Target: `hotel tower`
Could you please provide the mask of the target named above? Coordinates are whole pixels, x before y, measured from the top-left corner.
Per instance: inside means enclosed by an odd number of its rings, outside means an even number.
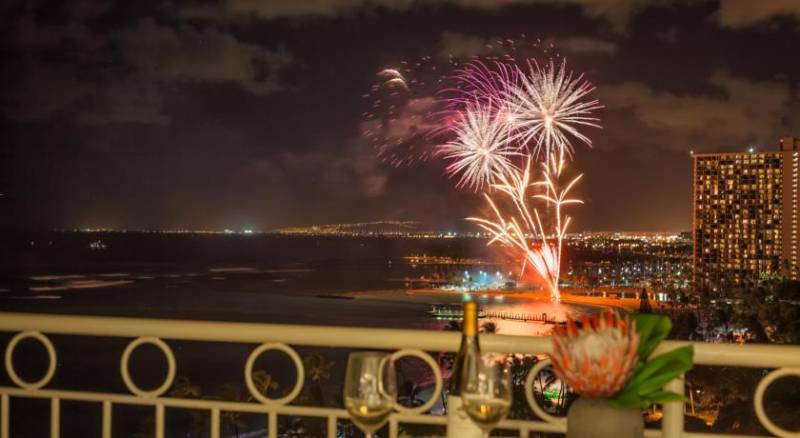
[[[761,275],[779,273],[788,278],[798,279],[798,217],[800,206],[798,173],[799,169],[800,138],[781,138],[779,151],[772,152],[693,154],[693,200],[694,278],[695,288],[715,291],[727,284],[744,285],[756,283]]]

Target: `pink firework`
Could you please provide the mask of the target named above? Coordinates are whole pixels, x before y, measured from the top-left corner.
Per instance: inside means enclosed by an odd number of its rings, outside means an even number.
[[[504,126],[502,141],[495,147],[471,151],[468,161],[474,164],[479,158],[485,162],[521,157],[525,164],[512,164],[478,178],[476,172],[464,174],[460,186],[467,177],[471,187],[485,186],[508,200],[505,204],[513,208],[501,208],[489,193],[484,194],[495,218],[468,218],[493,236],[488,244],[498,243],[514,251],[522,262],[521,277],[529,266],[542,278],[554,301],[560,301],[559,285],[561,254],[571,218],[564,214],[563,207],[583,202],[568,195],[583,175],[579,175],[561,187],[560,181],[567,162],[566,158],[572,154],[572,138],[590,145],[591,141],[577,129],[581,126],[600,127],[591,112],[601,107],[597,101],[583,99],[593,88],[582,77],[567,73],[564,61],[558,69],[552,61],[542,69],[536,62],[528,62],[530,75],[526,75],[515,65],[497,61],[493,68],[481,63],[472,63],[456,74],[467,85],[463,90],[463,97],[450,100],[452,105],[480,97],[493,116],[497,126]],[[529,180],[535,158],[543,158],[541,165],[542,180],[531,184]],[[536,200],[543,202],[550,220],[543,221],[540,212],[532,203]],[[465,156],[447,157],[452,160],[448,169],[464,165]],[[487,138],[492,131],[486,131],[481,138]],[[457,126],[453,130],[464,129],[463,122],[461,127]],[[530,194],[531,188],[540,190]]]
[[[512,40],[500,40],[486,44],[487,54],[500,47],[504,54],[472,58],[462,65],[451,54],[444,69],[430,56],[412,64],[403,63],[401,68],[385,69],[378,74],[379,81],[365,97],[374,101],[371,110],[365,113],[364,136],[372,140],[381,159],[396,166],[424,160],[435,154],[447,160],[446,175],[457,179],[456,187],[484,191],[484,196],[494,215],[490,218],[467,218],[492,235],[488,245],[499,244],[511,250],[522,263],[520,275],[531,268],[542,278],[554,301],[559,301],[560,265],[564,239],[571,221],[563,210],[567,206],[583,202],[568,195],[582,176],[575,177],[562,186],[561,181],[568,160],[574,152],[573,141],[591,146],[591,139],[580,131],[586,127],[600,127],[594,112],[601,108],[598,101],[586,98],[595,88],[581,76],[567,70],[565,61],[541,64],[529,59],[525,68],[520,68],[516,61],[518,45]],[[542,176],[538,182],[531,182],[531,173],[540,171]],[[427,69],[426,81],[418,80],[420,69]],[[448,75],[440,75],[445,70],[454,72]],[[544,206],[541,210],[536,208],[537,202]]]
[[[479,60],[468,62],[463,68],[456,71],[453,77],[456,87],[445,91],[446,94],[451,95],[447,100],[449,109],[456,110],[475,101],[482,102],[490,106],[497,112],[502,112],[507,106],[509,102],[506,98],[512,88],[518,85],[520,78],[520,72],[516,65],[510,62],[495,61],[488,64]]]
[[[455,63],[446,65],[452,68],[444,68],[441,61],[430,57],[423,57],[413,62],[402,61],[396,67],[386,68],[376,73],[376,80],[368,92],[362,95],[368,104],[367,110],[362,113],[361,133],[363,138],[374,148],[378,157],[383,161],[395,167],[408,165],[427,160],[435,152],[435,145],[444,141],[448,133],[441,128],[444,123],[442,107],[444,103],[436,97],[437,90],[443,88],[447,77],[444,73],[455,67]]]
[[[452,140],[454,136],[453,128],[461,117],[458,113],[470,103],[477,101],[485,103],[490,90],[480,88],[481,75],[478,71],[482,64],[486,73],[497,70],[498,80],[502,82],[511,81],[511,76],[502,77],[518,73],[512,67],[518,57],[547,53],[548,48],[542,48],[539,40],[530,40],[523,34],[513,38],[499,38],[487,39],[478,56],[461,53],[441,53],[397,62],[378,71],[371,87],[362,97],[367,105],[362,114],[361,133],[363,139],[374,148],[378,157],[384,162],[396,167],[418,163],[432,157],[437,146]],[[503,87],[499,81],[494,87]],[[496,88],[493,93],[497,94],[500,88]]]

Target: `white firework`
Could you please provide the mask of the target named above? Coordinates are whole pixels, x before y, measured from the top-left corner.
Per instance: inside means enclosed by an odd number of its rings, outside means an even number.
[[[571,190],[583,176],[580,175],[570,181],[564,189],[560,188],[559,181],[565,166],[565,161],[552,153],[546,163],[542,163],[543,180],[530,184],[532,159],[529,155],[524,169],[497,177],[498,182],[492,185],[500,197],[511,199],[514,210],[501,210],[493,198],[484,192],[484,196],[494,215],[494,219],[471,217],[466,219],[474,222],[493,237],[486,244],[491,245],[496,242],[517,253],[522,263],[520,277],[524,274],[526,266],[531,266],[544,282],[551,295],[552,300],[558,302],[560,298],[559,284],[561,255],[564,241],[571,219],[563,214],[563,207],[573,204],[582,204],[581,200],[568,197]],[[554,231],[549,239],[538,209],[530,207],[530,187],[541,187],[545,191],[531,197],[543,200],[551,209]]]
[[[510,113],[506,120],[512,128],[514,140],[535,155],[549,158],[554,151],[561,157],[573,154],[571,137],[590,146],[592,140],[577,129],[581,126],[588,126],[600,128],[599,119],[592,116],[592,112],[602,107],[597,100],[582,100],[595,89],[582,75],[576,75],[566,70],[566,60],[557,67],[552,60],[543,67],[534,61],[528,63],[530,74],[526,75],[520,72],[515,83],[508,87],[506,99]]]
[[[499,177],[518,172],[514,164],[514,159],[522,155],[516,147],[512,147],[509,138],[509,128],[504,118],[496,115],[490,106],[476,103],[467,106],[465,110],[458,113],[453,130],[455,139],[439,147],[439,153],[451,163],[444,169],[450,177],[460,174],[460,178],[455,187],[467,187],[476,191],[495,182]]]

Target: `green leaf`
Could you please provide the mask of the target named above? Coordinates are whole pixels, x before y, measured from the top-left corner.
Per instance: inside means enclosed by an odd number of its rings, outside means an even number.
[[[631,321],[635,322],[637,334],[639,335],[639,346],[637,352],[641,361],[646,361],[661,341],[665,339],[671,330],[672,324],[669,318],[663,315],[637,313],[630,316]]]
[[[692,368],[692,363],[674,358],[661,367],[657,372],[653,374],[647,379],[638,384],[638,392],[641,394],[654,391],[661,388],[665,384],[674,379],[679,377]]]
[[[645,363],[644,366],[637,370],[629,381],[629,385],[636,385],[654,377],[658,374],[676,369],[683,370],[678,373],[678,375],[692,368],[693,346],[684,346],[657,356]]]
[[[666,391],[658,391],[648,395],[648,399],[653,403],[661,404],[671,402],[682,402],[686,400],[686,397],[680,394],[674,392]]]
[[[621,391],[609,400],[609,404],[613,407],[619,409],[623,409],[641,405],[642,401],[640,397],[634,392],[629,392]]]
[[[672,401],[683,400],[683,395],[661,390],[665,384],[683,374],[692,368],[693,346],[685,346],[654,357],[643,365],[639,367],[623,389],[610,399],[611,405],[618,408],[628,408],[637,406],[643,409],[654,403],[662,403]]]
[[[684,395],[672,392],[664,391],[663,386],[692,368],[694,351],[692,346],[686,346],[675,349],[651,358],[649,357],[657,347],[667,336],[671,330],[672,324],[669,318],[663,315],[645,314],[632,314],[629,319],[635,324],[637,333],[639,337],[639,346],[637,352],[639,360],[634,369],[634,373],[624,388],[608,401],[611,405],[618,408],[628,408],[637,407],[645,409],[654,403],[663,403],[684,400]]]

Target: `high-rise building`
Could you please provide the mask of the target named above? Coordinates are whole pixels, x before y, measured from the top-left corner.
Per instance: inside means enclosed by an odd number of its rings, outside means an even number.
[[[763,274],[779,274],[792,279],[798,279],[798,218],[800,207],[798,173],[798,162],[800,150],[800,138],[781,138],[779,152],[765,152],[721,153],[693,154],[693,183],[694,281],[696,287],[716,290],[726,284],[754,284]]]

